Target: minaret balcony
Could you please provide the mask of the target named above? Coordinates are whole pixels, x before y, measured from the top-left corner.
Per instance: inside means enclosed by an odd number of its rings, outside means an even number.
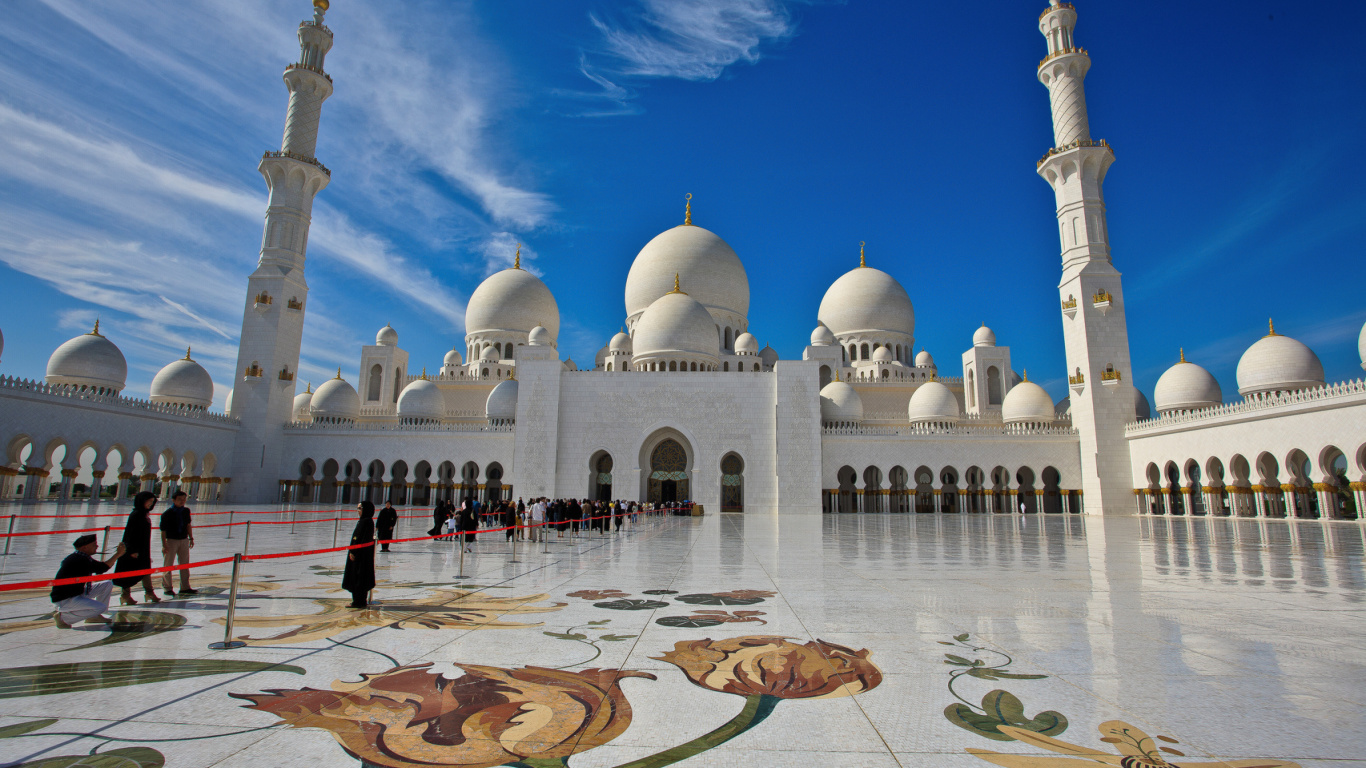
[[[1085,377],[1080,368],[1077,368],[1075,375],[1069,375],[1069,387],[1075,394],[1081,394],[1085,389]]]
[[[1070,319],[1074,317],[1078,310],[1078,303],[1074,296],[1069,295],[1068,299],[1061,303],[1063,313]]]
[[[1067,55],[1079,54],[1084,56],[1089,54],[1084,48],[1078,47],[1063,48],[1056,51],[1041,59],[1038,66],[1041,67],[1048,62],[1054,59]]]
[[[1103,315],[1107,314],[1109,309],[1112,305],[1112,296],[1106,291],[1102,289],[1096,295],[1092,297],[1093,304],[1098,311]]]
[[[281,151],[267,151],[263,153],[262,158],[264,160],[270,158],[287,158],[310,164],[318,168],[326,175],[330,178],[331,174],[330,170],[315,158],[298,153],[283,150]]]
[[[263,378],[263,371],[258,362],[254,362],[245,369],[243,376],[244,381],[252,382],[259,381]]]
[[[1118,385],[1122,379],[1121,372],[1107,367],[1107,370],[1101,372],[1102,385],[1108,387],[1113,387]]]
[[[292,63],[285,67],[285,72],[298,69],[310,71],[323,77],[330,83],[333,82],[331,77],[324,71],[321,68],[302,63]]]
[[[1055,5],[1051,5],[1042,11],[1039,17],[1040,20],[1049,13],[1062,9],[1066,9],[1075,11],[1075,7],[1070,2],[1059,2]]]
[[[1104,139],[1090,140],[1082,140],[1078,140],[1059,147],[1051,148],[1036,164],[1036,169],[1042,167],[1044,163],[1054,156],[1077,148],[1088,147],[1103,147],[1110,150],[1113,155],[1113,150]]]

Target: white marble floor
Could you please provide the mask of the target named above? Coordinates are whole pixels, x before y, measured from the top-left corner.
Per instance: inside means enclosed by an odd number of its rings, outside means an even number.
[[[807,517],[710,515],[643,521],[621,533],[519,548],[515,561],[502,534],[484,534],[461,571],[457,549],[448,543],[404,543],[381,555],[376,609],[347,611],[336,554],[254,561],[244,565],[234,633],[250,644],[228,652],[207,649],[225,633],[227,566],[194,573],[204,592],[193,599],[116,609],[117,629],[53,627],[46,591],[0,592],[0,765],[74,765],[74,755],[105,754],[111,766],[231,767],[292,766],[667,766],[1009,766],[1039,768],[1109,765],[1162,766],[1366,766],[1366,649],[1362,527],[1356,523],[1170,518],[866,515]],[[0,584],[50,578],[74,535],[14,538]],[[253,526],[251,554],[330,547],[334,525],[300,523],[292,535],[288,526]],[[195,560],[238,552],[242,531],[201,528]],[[24,520],[17,531],[101,526],[117,519]],[[5,507],[0,514],[85,513],[85,506]],[[398,534],[418,537],[430,523],[411,519]]]

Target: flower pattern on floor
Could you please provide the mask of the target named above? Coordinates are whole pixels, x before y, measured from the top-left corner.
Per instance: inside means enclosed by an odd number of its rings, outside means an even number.
[[[345,750],[368,766],[395,768],[438,765],[483,768],[535,761],[558,761],[609,742],[627,730],[633,714],[619,683],[627,678],[657,679],[653,674],[638,671],[591,669],[574,672],[535,667],[511,668],[458,664],[465,674],[455,679],[427,672],[428,663],[400,667],[377,674],[363,674],[361,683],[333,682],[333,691],[273,689],[262,694],[231,694],[253,702],[247,707],[276,715],[293,728],[318,727],[329,731]]]
[[[1103,722],[1098,728],[1102,736],[1101,741],[1113,746],[1117,754],[1073,744],[1034,732],[1009,726],[1001,726],[1001,732],[1030,746],[1047,750],[1064,756],[1046,756],[1000,753],[986,750],[967,748],[968,752],[988,762],[1007,768],[1081,768],[1087,765],[1103,765],[1124,768],[1300,768],[1298,763],[1272,759],[1243,759],[1196,762],[1186,761],[1184,753],[1173,746],[1158,746],[1157,740],[1174,745],[1179,743],[1176,739],[1159,735],[1154,739],[1133,725],[1117,720]],[[1168,762],[1166,755],[1182,758],[1179,764]]]
[[[324,608],[321,613],[278,616],[237,616],[235,625],[243,627],[269,627],[298,626],[292,630],[268,637],[239,637],[252,645],[268,645],[324,639],[350,629],[387,626],[397,629],[419,628],[430,629],[520,629],[541,626],[542,622],[528,623],[501,621],[501,616],[552,612],[561,610],[567,603],[554,603],[544,606],[530,605],[550,598],[546,593],[516,597],[486,597],[477,592],[438,588],[432,598],[387,600],[359,610],[349,608],[347,599],[313,598],[312,602]],[[224,623],[220,617],[215,622]]]

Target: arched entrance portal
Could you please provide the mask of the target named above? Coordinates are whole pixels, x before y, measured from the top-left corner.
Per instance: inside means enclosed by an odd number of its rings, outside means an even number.
[[[721,480],[721,508],[723,512],[743,512],[743,476],[744,462],[737,454],[729,453],[722,459],[720,467],[722,475]]]
[[[648,501],[654,503],[668,503],[690,499],[689,490],[688,457],[683,447],[675,439],[667,438],[655,446],[650,455],[650,470],[648,489]]]
[[[612,456],[604,451],[599,451],[590,460],[589,496],[596,501],[608,501],[612,500],[613,479],[612,472],[614,464]]]

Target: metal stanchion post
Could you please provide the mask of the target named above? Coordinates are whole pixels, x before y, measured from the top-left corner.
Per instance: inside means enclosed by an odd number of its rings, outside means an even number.
[[[335,548],[337,546],[337,542],[339,531],[339,527],[340,517],[334,519],[334,541],[332,546]]]
[[[512,554],[510,562],[514,563],[518,562],[516,558],[517,536],[519,532],[518,526],[514,525],[513,527],[512,545]]]
[[[233,522],[233,511],[229,511],[229,518],[227,528],[227,538],[231,538],[232,534]]]
[[[15,521],[17,516],[12,514],[9,521],[7,534],[12,534],[13,532]],[[12,539],[12,535],[7,535],[5,545],[4,555],[8,555],[10,552],[10,548]]]
[[[293,510],[291,520],[291,534],[294,534],[297,520],[298,509],[297,508]]]
[[[240,565],[243,559],[243,554],[234,554],[230,584],[228,608],[225,623],[225,636],[222,642],[209,643],[208,648],[216,650],[232,649],[246,646],[245,642],[232,639],[232,635],[234,623]]]
[[[458,578],[464,579],[463,568],[465,548],[460,540],[463,536],[457,533],[456,540],[460,551],[459,558],[459,563]]]
[[[100,554],[105,554],[108,552],[107,547],[107,540],[112,526],[104,526],[103,538],[102,540]]]
[[[242,553],[244,557],[248,555],[249,549],[251,527],[251,521],[247,521],[245,527],[245,535]]]

